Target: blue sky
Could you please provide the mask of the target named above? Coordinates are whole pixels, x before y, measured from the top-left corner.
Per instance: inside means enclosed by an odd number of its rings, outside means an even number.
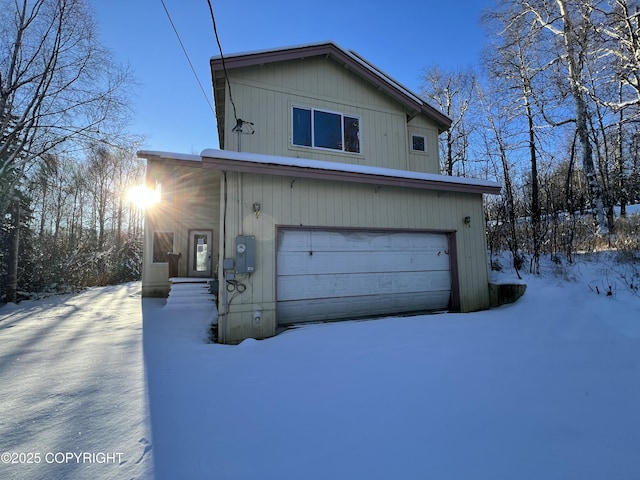
[[[307,2],[251,0],[235,1],[212,0],[223,53],[228,54],[331,40],[346,49],[354,50],[401,83],[413,90],[419,90],[421,72],[426,67],[437,65],[445,69],[477,65],[485,37],[479,21],[481,12],[494,4],[494,0],[398,0],[392,1],[366,0]],[[102,44],[113,52],[117,61],[130,65],[138,82],[133,107],[135,115],[131,131],[148,137],[144,149],[199,154],[204,148],[218,148],[215,118],[189,66],[160,0],[91,0]],[[219,54],[206,0],[164,0],[196,70],[209,101],[213,105],[208,58]]]

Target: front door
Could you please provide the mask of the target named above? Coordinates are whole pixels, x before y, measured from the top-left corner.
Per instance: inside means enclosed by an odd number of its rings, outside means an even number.
[[[189,255],[188,276],[193,277],[211,277],[212,273],[212,238],[213,232],[210,230],[190,230],[189,235]]]

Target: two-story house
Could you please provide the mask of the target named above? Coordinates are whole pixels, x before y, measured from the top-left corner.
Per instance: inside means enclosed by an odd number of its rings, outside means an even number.
[[[146,213],[143,295],[166,295],[169,286],[167,252],[181,253],[178,276],[218,276],[219,341],[226,343],[273,336],[279,327],[305,322],[359,318],[400,313],[449,310],[465,312],[489,308],[489,301],[483,193],[499,193],[500,186],[492,182],[439,175],[438,135],[449,127],[452,120],[359,56],[330,42],[212,58],[211,66],[220,150],[207,149],[198,156],[145,151],[138,154],[147,160],[147,183],[161,190],[161,201]]]

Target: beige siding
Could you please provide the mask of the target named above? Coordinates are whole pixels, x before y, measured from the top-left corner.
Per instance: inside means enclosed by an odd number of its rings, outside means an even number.
[[[255,274],[239,278],[247,287],[245,292],[236,296],[230,303],[229,315],[220,324],[221,341],[233,343],[247,337],[259,338],[274,335],[276,326],[275,309],[276,294],[275,289],[275,233],[278,225],[397,229],[428,229],[456,232],[458,255],[457,259],[462,312],[488,308],[486,250],[481,195],[431,191],[323,181],[297,178],[237,174],[227,174],[229,185],[239,186],[241,194],[228,197],[226,245],[233,245],[237,234],[255,235],[257,240],[257,265]],[[256,323],[251,314],[256,308],[262,309],[262,322]],[[262,210],[258,217],[252,213],[253,202],[260,202]],[[463,224],[466,216],[472,218],[469,225]],[[230,248],[226,255],[233,258],[234,252]]]
[[[198,162],[193,168],[172,166],[166,163],[149,161],[147,167],[147,181],[150,186],[155,186],[158,182],[162,187],[162,198],[160,203],[148,208],[145,217],[144,262],[142,285],[144,296],[165,296],[168,292],[168,263],[152,263],[154,232],[174,232],[174,247],[173,252],[182,254],[179,269],[179,276],[187,276],[188,234],[191,229],[213,230],[212,250],[214,254],[213,268],[219,247],[220,205],[219,207],[220,172],[203,170]]]
[[[438,174],[441,173],[439,158],[438,134],[437,128],[428,121],[422,117],[416,117],[409,122],[408,127],[407,144],[409,148],[409,160],[407,170]],[[413,135],[418,135],[426,137],[426,152],[413,152],[411,148]]]
[[[421,115],[411,120],[410,127],[428,133],[428,155],[422,155],[418,162],[409,156],[409,139],[406,109],[401,105],[366,82],[332,59],[314,57],[309,59],[267,64],[233,70],[230,74],[230,84],[238,118],[252,122],[255,133],[251,135],[240,135],[241,151],[281,156],[289,156],[398,169],[435,173],[439,171],[436,124]],[[291,110],[293,105],[323,109],[360,117],[361,154],[335,152],[291,145]],[[226,102],[225,149],[238,151],[238,136],[231,131],[236,122],[231,102]]]

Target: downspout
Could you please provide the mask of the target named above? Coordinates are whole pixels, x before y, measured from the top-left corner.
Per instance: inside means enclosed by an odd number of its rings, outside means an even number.
[[[229,292],[227,288],[227,283],[226,272],[224,266],[224,260],[227,258],[235,258],[235,250],[232,248],[232,254],[227,257],[227,233],[233,235],[234,232],[229,232],[227,221],[228,212],[230,201],[229,196],[227,172],[223,170],[222,217],[222,246],[221,250],[222,264],[222,277],[219,271],[219,288],[222,288],[222,302],[218,302],[219,316],[224,318],[223,322],[219,319],[220,328],[219,331],[219,342],[226,344],[227,340],[228,317],[230,308]],[[231,199],[231,205],[237,205],[238,213],[238,220],[242,226],[242,180],[241,173],[237,172],[236,188],[237,198]]]
[[[242,172],[237,172],[238,178],[237,184],[238,186],[238,225],[236,235],[242,234],[243,230],[243,216],[242,212],[243,208],[242,209],[243,203],[242,204],[243,197],[243,193],[242,189],[243,187],[242,176]]]
[[[219,336],[222,332],[222,339],[218,338],[220,343],[226,344],[227,332],[227,309],[228,293],[226,287],[226,283],[224,267],[224,260],[226,257],[226,244],[227,222],[228,198],[227,176],[227,172],[223,170],[222,208],[222,212],[223,216],[222,221],[222,261],[218,268],[219,284],[219,289],[222,288],[223,294],[223,302],[218,302],[219,309],[221,304],[225,306],[222,315],[224,318],[224,326],[218,330]],[[222,265],[222,274],[220,277],[220,268]],[[220,327],[223,323],[219,321]]]

